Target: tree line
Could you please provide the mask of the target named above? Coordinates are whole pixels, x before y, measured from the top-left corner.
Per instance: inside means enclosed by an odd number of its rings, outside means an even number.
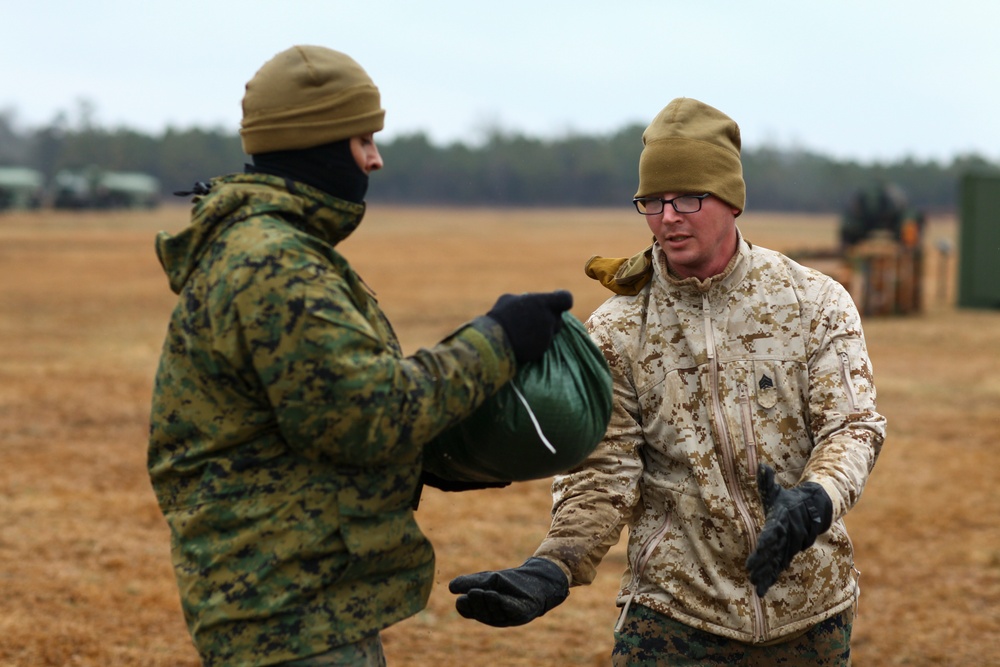
[[[387,168],[373,175],[368,198],[372,202],[426,205],[537,206],[628,206],[635,189],[643,125],[631,125],[606,135],[570,135],[554,138],[539,138],[500,129],[489,130],[479,142],[437,145],[421,132],[378,142]],[[213,176],[240,171],[249,158],[243,154],[238,133],[218,129],[168,128],[157,136],[126,128],[104,128],[86,120],[69,124],[62,115],[49,125],[27,131],[16,129],[11,111],[0,112],[0,165],[35,168],[48,180],[60,171],[96,167],[109,170],[143,172],[160,180],[163,198]],[[905,192],[912,207],[927,211],[955,211],[959,178],[966,172],[1000,172],[1000,166],[975,153],[955,156],[949,163],[904,158],[893,162],[863,164],[853,160],[837,160],[802,148],[744,147],[743,158],[749,210],[832,212],[842,210],[854,193],[875,183],[894,183]]]

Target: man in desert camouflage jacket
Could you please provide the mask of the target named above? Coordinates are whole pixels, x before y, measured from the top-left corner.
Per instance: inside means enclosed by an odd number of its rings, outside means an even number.
[[[421,472],[423,444],[470,413],[513,376],[518,365],[542,357],[572,302],[568,292],[502,296],[487,315],[473,319],[435,347],[406,357],[372,294],[336,247],[361,223],[369,173],[383,165],[372,136],[384,123],[378,91],[362,68],[345,54],[306,45],[284,51],[266,63],[246,86],[242,133],[244,149],[254,159],[245,172],[199,184],[190,227],[176,235],[161,233],[155,247],[178,301],[170,322],[154,387],[148,462],[152,485],[171,529],[173,561],[186,621],[205,666],[304,665],[385,665],[378,631],[423,609],[433,583],[433,549],[414,521],[413,504],[426,477]]]
[[[650,249],[624,261],[592,257],[586,272],[616,293],[590,316],[587,328],[608,359],[614,379],[615,407],[604,441],[584,465],[555,480],[551,529],[532,558],[519,568],[461,576],[450,584],[461,614],[497,626],[524,624],[565,600],[570,586],[590,583],[603,556],[628,526],[628,567],[622,580],[612,662],[617,665],[849,665],[851,627],[858,590],[853,553],[842,519],[857,502],[883,444],[886,420],[875,410],[875,387],[859,315],[848,293],[833,279],[746,240],[735,224],[745,205],[738,126],[727,115],[694,99],[673,100],[644,131],[635,204],[655,237]]]

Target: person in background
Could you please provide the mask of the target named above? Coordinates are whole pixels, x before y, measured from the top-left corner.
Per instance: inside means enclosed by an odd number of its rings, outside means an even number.
[[[406,357],[373,294],[336,247],[362,222],[370,173],[384,166],[372,135],[384,127],[379,91],[362,67],[344,53],[317,46],[295,46],[269,59],[246,85],[241,133],[244,149],[253,161],[244,172],[198,184],[190,226],[176,235],[160,233],[155,248],[178,301],[169,323],[153,391],[148,456],[150,481],[171,530],[172,557],[185,619],[205,666],[292,665],[384,665],[379,631],[423,609],[432,587],[435,554],[415,521],[413,509],[422,484],[439,482],[422,475],[422,445],[472,412],[513,377],[519,366],[543,356],[573,301],[568,291],[501,296],[489,312],[463,325],[437,345]]]
[[[449,584],[461,615],[495,626],[525,624],[565,600],[571,586],[590,584],[603,557],[628,526],[627,566],[617,603],[621,610],[614,636],[613,665],[848,665],[853,612],[859,593],[852,548],[842,518],[857,502],[883,445],[886,421],[876,410],[873,376],[859,314],[846,290],[831,278],[748,241],[735,223],[745,206],[739,126],[721,111],[691,98],[670,101],[645,130],[634,203],[655,238],[650,248],[630,259],[591,258],[586,272],[615,292],[586,322],[592,337],[605,354],[614,378],[615,407],[604,441],[584,464],[554,480],[551,528],[536,552],[519,568],[460,576]]]

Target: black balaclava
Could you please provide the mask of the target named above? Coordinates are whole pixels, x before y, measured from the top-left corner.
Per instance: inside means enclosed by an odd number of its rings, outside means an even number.
[[[244,165],[246,173],[263,173],[291,179],[317,188],[337,198],[356,203],[363,203],[368,187],[369,177],[358,165],[351,151],[349,138],[318,146],[302,149],[277,151],[252,155],[253,164]]]

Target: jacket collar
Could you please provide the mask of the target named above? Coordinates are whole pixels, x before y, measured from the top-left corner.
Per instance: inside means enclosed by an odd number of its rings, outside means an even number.
[[[337,199],[309,185],[266,174],[235,174],[212,179],[208,193],[195,197],[190,225],[175,236],[161,231],[156,240],[157,255],[169,279],[172,290],[178,293],[206,251],[225,230],[242,221],[258,215],[273,215],[304,232],[319,238],[334,246],[349,236],[360,224],[366,209],[365,205]]]
[[[741,233],[737,227],[737,245],[736,252],[722,272],[703,280],[696,277],[681,278],[669,270],[665,254],[658,244],[654,243],[652,247],[652,265],[654,273],[657,277],[665,281],[672,287],[686,291],[691,290],[700,294],[707,292],[716,286],[727,292],[740,283],[748,272],[751,264],[750,257],[751,244],[743,238]]]

